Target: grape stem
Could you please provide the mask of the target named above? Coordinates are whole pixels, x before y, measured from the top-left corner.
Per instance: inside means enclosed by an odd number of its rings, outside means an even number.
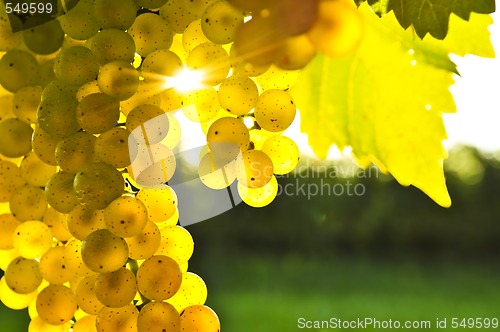
[[[139,267],[137,261],[133,259],[130,258],[129,257],[127,262],[131,270],[133,273],[135,277],[137,273]],[[136,307],[140,310],[143,306],[144,306],[150,302],[151,302],[151,300],[147,298],[139,291],[139,293],[142,303]]]

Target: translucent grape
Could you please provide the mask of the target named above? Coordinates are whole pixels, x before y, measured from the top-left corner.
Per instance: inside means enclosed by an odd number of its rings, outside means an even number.
[[[36,309],[40,317],[46,322],[50,324],[57,325],[67,322],[72,318],[77,308],[77,302],[74,293],[67,287],[63,285],[49,285],[41,291],[37,297],[36,304]]]
[[[187,66],[191,69],[200,71],[202,76],[202,83],[208,86],[214,86],[220,84],[228,75],[230,67],[229,55],[222,46],[209,42],[207,43],[203,43],[197,46],[190,52],[186,62]]]
[[[100,274],[95,281],[94,291],[99,301],[109,307],[117,308],[124,307],[133,300],[137,292],[136,279],[132,271],[125,268],[121,268],[112,272]]]
[[[192,237],[190,233],[184,228],[180,226],[172,226],[168,227],[161,228],[161,243],[159,248],[157,252],[158,255],[164,255],[169,257],[175,260],[179,264],[186,262],[190,259],[193,253],[194,249],[194,242]]]
[[[76,115],[77,101],[72,95],[62,94],[56,97],[48,97],[44,99],[42,95],[42,100],[38,108],[37,114],[39,127],[48,134],[56,138],[63,138],[77,132],[81,128],[77,120]]]
[[[133,304],[129,304],[121,308],[114,308],[104,307],[100,311],[97,316],[96,323],[96,327],[98,332],[107,332],[111,331],[116,332],[137,332],[137,326],[138,310]]]
[[[0,250],[0,268],[4,271],[6,270],[8,266],[15,258],[19,257],[19,254],[16,249],[9,249],[5,250]]]
[[[10,263],[5,272],[5,280],[10,289],[19,294],[27,294],[36,290],[41,283],[43,278],[40,272],[40,267],[38,262],[33,259],[27,259],[19,256]]]
[[[157,106],[161,106],[161,98],[160,93],[155,88],[156,84],[152,84],[144,80],[140,82],[138,88],[135,94],[130,98],[120,103],[120,111],[127,117],[131,110],[139,106],[144,104],[148,104]]]
[[[14,95],[11,93],[5,92],[5,94],[1,95],[0,96],[0,121],[2,121],[11,118],[15,118],[16,116],[14,112],[13,111],[13,105]]]
[[[158,15],[151,13],[145,13],[138,16],[137,17],[132,25],[128,30],[128,32],[132,37],[135,43],[137,53],[144,57],[156,50],[169,49],[172,43],[173,33],[172,28],[169,26],[168,22]]]
[[[40,221],[25,221],[17,227],[14,232],[13,241],[14,248],[18,251],[21,256],[28,259],[40,258],[52,245],[52,234],[49,227],[44,223]]]
[[[61,51],[56,58],[54,65],[54,70],[56,77],[60,80],[69,84],[78,85],[82,85],[96,79],[99,71],[99,65],[97,60],[92,51],[85,47],[81,46],[74,46],[61,50]]]
[[[13,111],[17,118],[25,122],[30,124],[37,123],[37,119],[36,115],[38,106],[40,102],[43,89],[39,85],[34,87],[25,87],[19,90],[14,94],[13,107]]]
[[[33,55],[25,51],[19,50],[11,50],[4,54],[0,60],[0,85],[4,87],[7,91],[15,92],[20,89],[27,86],[35,86],[37,83],[39,78],[38,74],[39,66]]]
[[[229,1],[221,0],[213,3],[206,8],[201,18],[201,27],[206,37],[211,41],[217,44],[226,44],[233,41],[236,31],[241,24],[243,24],[243,11],[234,7]]]
[[[209,188],[217,190],[226,188],[232,184],[236,178],[236,175],[234,167],[235,161],[234,159],[226,160],[217,156],[220,154],[207,153],[201,158],[198,169],[198,173],[202,182]]]
[[[304,68],[313,58],[316,54],[316,50],[310,41],[307,35],[297,35],[299,36],[290,37],[286,39],[279,49],[274,64],[279,68],[287,70],[295,70]]]
[[[77,300],[78,305],[82,310],[91,315],[96,315],[102,309],[104,305],[98,300],[95,290],[95,283],[98,275],[93,275],[84,278],[80,280],[75,291],[75,295]]]
[[[106,64],[101,68],[98,77],[98,84],[101,91],[110,96],[121,100],[125,100],[131,97],[136,93],[139,83],[139,75],[136,69],[129,63],[122,61],[114,61]]]
[[[233,157],[227,160],[235,158],[239,151],[244,151],[248,149],[249,143],[249,133],[247,128],[240,119],[229,117],[224,117],[215,121],[210,127],[207,133],[207,142],[215,154],[215,158],[221,158],[220,155],[226,153]]]
[[[73,272],[73,279],[95,275],[95,272],[89,269],[83,261],[81,252],[82,242],[77,239],[72,239],[66,244],[66,248],[65,252],[64,257],[65,262],[69,270]]]
[[[13,15],[5,15],[3,12],[0,16],[0,52],[5,52],[13,49],[17,47],[21,43],[22,39],[22,34],[20,33],[13,32],[12,27],[18,27],[20,28],[13,31],[19,31],[22,25],[21,20],[17,16]]]
[[[178,292],[172,297],[168,299],[168,303],[172,304],[178,312],[182,312],[186,307],[193,305],[204,305],[208,294],[206,285],[202,278],[195,274],[190,272],[188,272],[183,274],[183,278],[181,286]]]
[[[161,233],[156,224],[148,220],[146,224],[140,234],[133,237],[125,238],[128,245],[129,251],[129,257],[136,260],[141,260],[146,259],[150,257],[156,252],[160,245],[161,241]]]
[[[87,205],[92,208],[99,209],[103,209],[116,198],[122,195],[124,188],[124,181],[120,172],[110,165],[103,163],[92,163],[81,169],[76,175],[74,179],[74,190],[81,204]]]
[[[184,67],[182,60],[172,51],[160,49],[161,50],[156,50],[148,54],[145,58],[142,64],[142,75],[145,79],[146,82],[156,83],[158,85],[158,89],[162,89],[166,82],[166,78],[173,77],[179,73]]]
[[[41,100],[50,99],[57,100],[58,98],[71,97],[76,97],[76,93],[80,86],[72,85],[68,84],[58,79],[55,79],[45,86],[43,91]]]
[[[164,302],[150,302],[143,307],[139,313],[137,325],[139,331],[180,331],[180,316],[178,312],[171,304]]]
[[[193,91],[186,94],[183,100],[184,107],[181,109],[186,117],[193,122],[204,123],[209,121],[216,117],[219,111],[220,107],[217,92],[212,88],[207,88]]]
[[[76,110],[77,120],[82,129],[92,134],[97,134],[102,133],[115,127],[120,115],[120,105],[119,101],[103,93],[93,93],[83,98],[78,105]]]
[[[166,300],[174,295],[180,288],[182,280],[182,273],[177,262],[168,256],[159,255],[155,255],[144,261],[137,271],[137,284],[140,291],[146,298],[158,301]]]
[[[230,61],[232,65],[233,74],[250,77],[255,77],[263,74],[270,68],[271,64],[270,61],[260,65],[256,65],[249,62],[244,57],[239,55],[236,46],[235,48],[233,43],[230,50]]]
[[[150,221],[155,222],[160,222],[164,221],[168,219],[175,213],[177,206],[177,197],[174,191],[170,187],[166,186],[165,188],[159,189],[148,188],[144,188],[140,190],[136,197],[143,202],[147,209],[148,213],[148,217]]]
[[[202,30],[201,24],[201,20],[199,19],[190,23],[188,27],[184,31],[182,35],[182,40],[184,48],[189,53],[192,49],[201,44],[210,41],[205,35]]]
[[[45,280],[52,284],[62,284],[70,280],[73,272],[69,270],[67,266],[65,261],[64,256],[66,248],[62,246],[58,246],[49,249],[40,259],[40,270],[41,274]]]
[[[55,151],[58,141],[58,139],[51,136],[43,131],[40,127],[36,127],[33,133],[32,140],[32,144],[33,152],[45,163],[49,165],[56,166],[57,162],[55,158]]]
[[[172,28],[175,33],[182,33],[190,23],[198,18],[191,3],[187,1],[181,0],[169,0],[160,8],[159,13],[162,18],[165,19]]]
[[[127,196],[121,196],[113,201],[104,211],[104,216],[106,225],[109,230],[116,235],[122,237],[131,237],[139,235],[146,225],[148,214],[144,203],[135,197]]]
[[[236,161],[236,173],[238,181],[243,185],[250,188],[260,188],[267,184],[272,179],[274,171],[272,161],[266,154],[261,151],[255,150],[248,150],[239,155]]]
[[[154,105],[145,104],[137,107],[132,110],[127,117],[126,123],[126,127],[129,132],[131,132],[136,142],[140,144],[154,144],[163,140],[167,135],[169,128],[169,123],[167,114],[159,107]]]
[[[11,197],[9,203],[10,209],[13,216],[20,221],[35,220],[41,220],[47,208],[47,202],[43,188],[27,185],[17,189]]]
[[[90,40],[90,48],[100,65],[103,65],[109,62],[116,61],[121,61],[130,62],[133,60],[136,48],[133,38],[127,33],[118,29],[103,29]]]
[[[77,320],[73,326],[73,328],[72,332],[96,332],[96,316],[92,315],[87,315]]]
[[[22,156],[31,151],[31,139],[33,132],[33,130],[30,125],[16,118],[9,118],[11,119],[4,120],[0,122],[0,153],[7,157],[14,158]]]
[[[186,308],[181,314],[181,332],[220,332],[220,322],[216,313],[209,307],[202,305],[193,305]]]
[[[291,139],[287,137],[283,136],[273,136],[266,140],[262,148],[262,152],[266,153],[271,159],[273,163],[274,167],[274,173],[279,175],[290,173],[297,165],[300,158],[300,152],[295,142]]]
[[[13,236],[14,232],[21,222],[16,219],[12,214],[0,214],[0,229],[2,230],[0,233],[0,250],[7,250],[13,248]]]
[[[40,63],[39,72],[39,85],[43,87],[45,87],[53,81],[57,79],[56,78],[53,68],[55,62],[55,58],[53,58],[49,60],[42,63]]]
[[[244,76],[235,76],[233,75],[224,80],[219,87],[218,92],[218,98],[221,106],[234,115],[244,115],[250,112],[250,110],[254,108],[256,102],[259,94],[257,86],[253,80]]]
[[[50,228],[53,235],[56,239],[63,242],[68,241],[73,238],[73,237],[67,228],[67,215],[57,211],[50,206],[46,211],[42,221]]]
[[[115,271],[117,270],[125,264],[128,258],[128,246],[124,239],[115,235],[106,229],[101,229],[89,234],[83,242],[81,251],[83,260],[87,266],[94,272],[103,273]]]
[[[83,241],[89,234],[97,230],[106,228],[104,220],[104,210],[95,210],[90,208],[85,205],[78,205],[69,213],[68,218],[67,225],[68,223],[68,229],[74,237],[78,239]]]
[[[36,15],[32,16],[28,16],[24,24],[25,29],[23,31],[24,44],[34,53],[44,55],[56,52],[62,45],[64,38],[64,33],[58,20],[51,20],[44,22],[46,18]]]
[[[358,11],[355,5],[347,1],[320,1],[318,9],[318,16],[313,27],[309,30],[308,35],[311,41],[318,51],[332,57],[342,57],[353,53],[358,47],[364,35],[365,26],[362,15]]]
[[[168,0],[136,0],[137,3],[141,6],[145,8],[151,9],[155,9],[159,8],[165,4]]]
[[[93,0],[79,0],[71,10],[69,10],[66,14],[59,17],[58,18],[62,28],[65,33],[72,38],[79,40],[85,40],[90,38],[98,32],[99,28],[93,12]]]
[[[20,173],[20,169],[13,163],[9,161],[0,159],[0,183],[2,184],[0,187],[0,202],[4,202],[9,201],[10,198],[17,189],[25,184],[25,182],[22,178]]]
[[[97,139],[95,143],[95,153],[97,158],[101,161],[111,165],[117,168],[123,168],[131,164],[137,154],[136,150],[137,150],[136,144],[129,144],[129,136],[131,135],[129,131],[123,128],[113,128],[101,134]]]
[[[293,87],[299,78],[300,72],[299,70],[284,70],[277,67],[273,65],[264,73],[255,78],[263,90],[269,90],[273,89],[282,90],[288,90]]]
[[[268,205],[274,200],[277,195],[279,187],[275,176],[272,176],[271,180],[267,184],[262,187],[258,188],[249,188],[245,186],[241,183],[238,183],[238,193],[242,200],[248,205],[257,208],[263,207]]]
[[[178,91],[175,89],[168,89],[161,92],[161,108],[167,112],[174,112],[180,110],[182,106],[182,102],[183,97],[182,93]]]
[[[93,81],[88,82],[79,87],[79,88],[76,93],[76,98],[79,103],[86,97],[92,94],[100,93],[100,91],[97,80],[93,80]]]
[[[255,111],[254,114],[257,121],[261,127],[270,132],[278,132],[283,131],[291,125],[295,117],[296,111],[296,107],[292,98],[288,92],[280,90],[273,89],[266,91],[260,95],[255,107]]]
[[[62,170],[75,173],[76,172],[83,167],[91,163],[94,159],[94,144],[96,140],[95,136],[86,132],[78,132],[60,140],[56,146],[55,155],[58,165]]]
[[[133,163],[128,168],[129,175],[139,186],[154,188],[163,188],[165,184],[171,179],[176,169],[176,160],[172,151],[167,147],[161,143],[152,145],[142,144],[137,145],[138,150],[137,157]]]
[[[79,202],[75,192],[73,188],[73,182],[75,177],[74,173],[60,171],[52,176],[50,180],[46,183],[45,193],[47,201],[53,208],[59,212],[63,213],[67,213],[71,211]]]
[[[310,0],[306,1],[300,0],[289,0],[285,1],[276,1],[271,4],[270,12],[278,30],[282,31],[289,36],[296,36],[305,33],[311,29],[317,19],[318,13],[319,0]]]
[[[32,319],[29,324],[28,328],[28,332],[68,332],[71,326],[71,322],[67,322],[63,324],[57,325],[50,324],[45,321],[42,319],[37,315],[32,318]],[[37,309],[32,309],[35,310]]]
[[[5,275],[0,280],[0,299],[5,306],[11,309],[15,310],[19,310],[27,308],[33,301],[37,295],[37,291],[32,292],[27,294],[19,294],[11,290],[8,286],[5,280]]]
[[[99,26],[104,29],[107,28],[115,28],[123,30],[130,28],[136,18],[136,14],[138,7],[133,0],[94,0],[94,12],[95,18]]]

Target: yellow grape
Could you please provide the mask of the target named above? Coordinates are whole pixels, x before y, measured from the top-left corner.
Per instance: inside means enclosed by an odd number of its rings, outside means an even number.
[[[247,150],[249,145],[249,132],[247,128],[241,120],[231,117],[224,117],[215,121],[209,128],[207,135],[207,141],[210,148],[219,159],[221,154],[231,156],[227,161],[234,159],[238,152]]]
[[[55,149],[57,144],[59,140],[53,137],[46,133],[40,128],[36,127],[33,133],[32,140],[32,144],[33,152],[45,163],[53,166],[57,166],[57,162],[55,158]]]
[[[70,331],[71,323],[72,322],[67,322],[63,324],[59,325],[56,325],[50,324],[46,322],[37,315],[37,316],[33,317],[29,324],[28,328],[28,332],[66,332]]]
[[[161,143],[151,145],[145,145],[141,144],[137,145],[138,149],[138,154],[133,164],[128,168],[129,176],[140,186],[159,189],[164,187],[172,177],[176,168],[176,160],[172,151],[168,147]]]
[[[13,248],[13,236],[14,232],[21,222],[16,219],[12,214],[8,213],[9,214],[0,214],[0,229],[2,230],[0,233],[0,250],[7,250]]]
[[[198,168],[198,173],[202,182],[209,188],[217,190],[226,188],[232,184],[236,178],[236,175],[234,167],[235,161],[234,159],[230,160],[218,160],[223,158],[217,158],[217,154],[207,153],[201,159]]]
[[[80,0],[64,15],[58,17],[58,19],[64,32],[71,38],[79,40],[85,40],[90,38],[98,32],[99,28],[93,12],[93,0]]]
[[[74,173],[94,161],[94,146],[96,139],[92,134],[85,132],[78,132],[76,133],[64,138],[58,142],[55,152],[55,157],[59,167],[63,170]]]
[[[14,94],[8,92],[3,89],[1,89],[0,96],[0,121],[16,117],[15,113],[13,112],[13,108]]]
[[[46,133],[55,138],[61,139],[77,132],[80,130],[80,126],[77,120],[76,114],[77,104],[76,98],[67,93],[60,92],[60,94],[52,95],[51,93],[47,93],[47,97],[42,96],[41,102],[38,108],[38,112],[37,114],[39,127]],[[48,87],[43,92],[48,91]]]
[[[14,232],[13,241],[14,248],[18,251],[21,256],[29,259],[40,258],[52,245],[52,233],[49,227],[44,223],[40,221],[25,221],[18,226]]]
[[[97,315],[104,306],[104,304],[100,302],[95,291],[95,285],[98,275],[93,275],[84,278],[80,280],[76,288],[75,293],[78,305],[82,310],[90,315]]]
[[[76,111],[78,123],[86,132],[93,134],[99,134],[115,127],[120,115],[120,105],[119,101],[103,93],[94,93],[88,95],[81,100],[78,105]]]
[[[19,167],[13,163],[9,161],[0,159],[0,183],[3,183],[0,187],[0,202],[7,202],[16,190],[18,188],[24,185],[25,183],[21,176]]]
[[[255,150],[248,150],[239,155],[236,161],[236,173],[238,181],[243,185],[250,188],[260,188],[266,185],[273,177],[273,165],[271,159],[266,154],[261,151]]]
[[[125,238],[137,236],[142,232],[148,220],[148,212],[143,202],[138,198],[130,196],[121,196],[111,202],[104,212],[104,218],[107,229],[116,235]]]
[[[124,189],[124,180],[120,172],[110,165],[103,163],[92,163],[79,170],[75,177],[73,187],[80,203],[96,209],[102,209],[108,206],[111,202],[122,194]]]
[[[313,58],[316,54],[316,50],[315,48],[307,36],[308,35],[303,34],[296,36],[290,37],[286,39],[279,49],[274,63],[278,68],[286,70],[296,70],[304,68]]]
[[[286,91],[272,89],[264,92],[260,95],[255,107],[254,115],[259,125],[264,129],[271,132],[278,132],[283,131],[291,125],[296,115],[296,106],[290,94]]]
[[[14,310],[19,310],[27,308],[36,298],[37,294],[36,290],[30,293],[26,294],[20,294],[13,291],[9,288],[5,280],[5,275],[0,280],[0,299],[3,304],[7,307]]]
[[[205,35],[202,30],[201,24],[201,20],[199,19],[190,23],[188,27],[183,31],[182,36],[183,47],[187,52],[191,52],[191,50],[197,46],[202,43],[208,42],[210,41]]]
[[[164,255],[169,257],[175,260],[179,264],[186,262],[190,259],[193,253],[194,249],[194,243],[193,239],[191,235],[184,227],[178,226],[172,226],[168,227],[161,228],[161,243],[159,248],[157,251],[157,255]]]
[[[141,6],[145,8],[152,9],[157,9],[164,5],[168,0],[136,0],[137,3]]]
[[[25,155],[25,156],[21,162],[19,167],[22,178],[30,185],[40,187],[44,187],[49,179],[57,172],[57,167],[49,165],[44,162],[37,156],[35,152],[32,151]]]
[[[142,62],[141,73],[146,82],[156,83],[158,90],[164,90],[164,86],[168,83],[168,77],[173,77],[183,70],[184,66],[182,61],[177,54],[166,49],[160,49],[152,52],[147,55]]]
[[[248,205],[257,208],[263,207],[268,205],[274,200],[277,195],[279,187],[275,176],[273,175],[271,179],[267,184],[262,187],[258,188],[249,188],[245,186],[241,183],[238,183],[238,193],[243,201]]]
[[[204,305],[193,305],[186,308],[181,314],[181,332],[220,332],[220,322],[217,315],[211,308]]]
[[[135,43],[137,53],[144,57],[157,50],[169,49],[172,44],[173,32],[167,21],[164,20],[161,16],[151,13],[144,13],[136,17],[136,18],[132,25],[128,30],[128,32],[132,37]]]
[[[177,196],[172,188],[166,186],[160,189],[148,188],[144,188],[140,190],[136,197],[143,202],[147,209],[148,213],[148,218],[150,221],[158,223],[166,220],[170,218],[176,211],[178,202],[177,201]]]
[[[140,312],[138,318],[137,324],[139,332],[156,331],[169,331],[173,332],[180,331],[180,317],[179,313],[171,304],[164,302],[150,302],[143,307]]]
[[[36,290],[43,280],[40,270],[40,265],[35,259],[27,259],[22,257],[18,257],[10,263],[5,272],[5,280],[10,289],[15,292],[21,294],[27,294]]]
[[[5,250],[0,250],[0,269],[4,270],[5,271],[10,263],[11,263],[11,261],[20,256],[16,249],[7,249]]]
[[[68,229],[74,237],[82,241],[91,233],[97,230],[106,228],[104,220],[104,211],[92,209],[85,205],[78,205],[69,213],[67,223]]]
[[[64,285],[49,285],[38,294],[36,302],[36,309],[39,315],[39,317],[49,324],[58,325],[68,322],[73,316],[77,308],[77,302],[73,291]]]
[[[135,0],[94,0],[93,9],[96,21],[101,28],[115,28],[123,30],[129,29],[135,20],[138,7],[134,1]]]
[[[190,23],[198,18],[194,9],[192,5],[189,1],[179,0],[168,0],[164,5],[160,7],[159,12],[160,16],[167,21],[172,28],[175,33],[182,33]]]
[[[72,332],[96,332],[96,316],[92,315],[87,315],[77,320],[73,326],[73,328]]]
[[[58,211],[51,207],[49,207],[46,211],[43,217],[42,221],[49,226],[54,237],[58,240],[63,242],[68,241],[73,238],[73,235],[68,231],[67,224],[68,215],[63,213],[58,212]]]
[[[256,80],[264,91],[273,89],[282,90],[288,90],[293,87],[298,80],[300,75],[300,70],[284,70],[272,65],[266,72],[256,78]],[[287,45],[286,43],[281,46]],[[282,48],[279,49],[282,50]]]
[[[233,73],[238,75],[250,77],[256,77],[263,74],[270,68],[271,64],[269,61],[264,62],[261,64],[255,64],[251,63],[244,57],[238,54],[237,46],[236,48],[233,43],[230,50],[230,60],[232,67]]]
[[[28,123],[22,121],[16,118],[11,118],[0,122],[0,154],[10,158],[21,157],[31,151],[31,139],[33,132],[33,130]]]
[[[84,262],[93,272],[103,273],[115,271],[124,265],[128,258],[128,246],[124,239],[115,235],[106,229],[101,229],[89,234],[86,239],[82,243],[81,255]]]
[[[83,261],[81,251],[82,242],[77,239],[71,239],[66,245],[64,257],[66,263],[69,270],[73,272],[73,278],[85,277],[90,276],[96,274],[87,267]]]
[[[54,65],[54,71],[57,78],[62,81],[68,84],[78,85],[80,86],[96,79],[99,71],[99,64],[95,55],[88,48],[81,46],[73,46],[62,50],[56,57]]]
[[[365,25],[362,17],[353,2],[342,0],[328,0],[319,2],[318,17],[313,27],[309,30],[308,35],[311,41],[318,51],[332,57],[342,57],[353,53],[358,47],[364,35]]]
[[[147,298],[158,301],[166,300],[174,295],[180,288],[182,280],[182,272],[177,262],[168,256],[159,255],[155,255],[144,261],[137,271],[137,283],[139,291]]]
[[[190,120],[194,122],[203,123],[207,122],[213,119],[217,114],[220,108],[217,92],[212,87],[193,91],[187,93],[183,100],[183,106],[182,110],[185,116]]]
[[[79,87],[76,93],[76,98],[79,104],[85,97],[95,93],[100,93],[100,89],[99,89],[97,80],[93,80],[93,81],[88,82]]]
[[[50,205],[52,207],[59,212],[63,213],[67,213],[71,211],[79,202],[75,192],[73,188],[73,184],[75,176],[74,173],[63,171],[59,171],[52,176],[46,184],[45,193],[47,201]]]
[[[232,42],[236,31],[241,24],[243,24],[243,11],[233,6],[229,1],[223,0],[214,2],[206,8],[201,18],[201,28],[206,37],[211,41],[217,44],[226,44]]]
[[[202,76],[202,83],[208,86],[214,86],[220,84],[228,75],[230,68],[230,64],[229,55],[223,47],[214,43],[208,42],[199,45],[192,49],[188,56],[186,63],[187,67],[192,70],[199,71]]]
[[[287,137],[283,136],[272,136],[264,142],[261,150],[268,155],[271,159],[273,163],[274,169],[274,173],[282,175],[289,173],[296,167],[300,158],[300,152],[295,142],[291,139]]]
[[[136,142],[140,144],[146,144],[148,145],[157,143],[163,140],[167,135],[169,128],[169,122],[167,114],[159,107],[154,105],[145,104],[136,107],[128,114],[126,122],[126,128],[133,136]]]
[[[13,111],[17,118],[25,122],[30,124],[37,123],[37,109],[41,99],[43,88],[39,86],[30,86],[19,89],[14,95],[13,104]]]
[[[178,312],[182,312],[186,307],[193,305],[204,305],[208,294],[206,285],[202,278],[195,274],[191,272],[183,273],[183,278],[181,286],[178,292],[172,297],[168,299],[168,303],[172,304]]]
[[[161,242],[161,234],[159,229],[157,225],[151,221],[147,221],[146,226],[142,229],[141,233],[133,237],[124,238],[127,243],[129,250],[129,257],[136,260],[141,260],[146,259],[150,257],[155,254],[159,247]]]
[[[117,168],[123,168],[131,164],[135,158],[137,153],[137,146],[134,139],[129,145],[131,133],[127,130],[119,127],[120,128],[113,128],[101,134],[95,142],[95,154],[98,159],[103,162],[111,165]]]
[[[218,98],[221,106],[231,113],[238,116],[248,114],[252,108],[253,109],[257,100],[259,92],[257,86],[253,80],[244,76],[233,75],[224,80],[219,87],[218,92]]]
[[[112,272],[100,274],[95,281],[94,291],[99,301],[109,307],[118,308],[125,306],[133,300],[137,292],[136,279],[133,272],[125,268],[121,268]]]
[[[133,96],[137,91],[139,83],[139,74],[135,68],[130,63],[123,61],[113,61],[106,64],[101,68],[97,79],[100,90],[104,93],[114,98],[121,100],[125,100]]]
[[[1,57],[0,62],[0,85],[7,90],[11,92],[15,92],[24,87],[37,85],[39,77],[38,76],[39,65],[34,56],[26,51],[20,50],[10,50]]]
[[[142,80],[139,84],[138,88],[135,94],[130,98],[124,101],[120,102],[120,109],[121,113],[126,116],[135,108],[141,105],[145,104],[149,104],[157,106],[161,106],[161,91],[158,91],[158,89],[155,89],[155,84],[153,83],[146,82],[146,80]],[[144,75],[144,73],[141,74]]]
[[[127,32],[117,29],[110,28],[112,29],[104,29],[98,32],[90,41],[90,49],[95,56],[99,64],[102,65],[114,61],[120,61],[131,62],[134,57],[136,47],[133,39]]]
[[[40,259],[40,270],[41,274],[45,280],[52,284],[62,284],[69,281],[72,276],[72,271],[69,270],[67,266],[64,257],[66,247],[61,246],[57,246],[49,249]]]
[[[131,303],[121,308],[115,308],[103,307],[100,311],[97,316],[96,323],[96,328],[98,332],[107,332],[111,331],[116,332],[138,332],[137,326],[138,314],[138,309]]]
[[[5,52],[13,49],[17,47],[21,43],[22,39],[22,34],[12,31],[18,31],[22,29],[22,22],[17,16],[13,15],[8,16],[3,13],[0,16],[0,52]],[[15,27],[15,29],[12,28]]]

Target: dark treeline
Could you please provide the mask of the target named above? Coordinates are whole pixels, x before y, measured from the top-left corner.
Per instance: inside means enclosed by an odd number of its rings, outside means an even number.
[[[481,171],[482,180],[470,182],[464,175],[451,170],[447,171],[447,183],[453,203],[450,209],[441,208],[416,188],[401,186],[389,177],[384,175],[367,177],[343,178],[331,176],[323,169],[321,174],[310,173],[306,176],[287,177],[279,180],[283,190],[288,183],[290,195],[281,195],[269,206],[259,209],[251,208],[243,204],[215,218],[189,227],[195,241],[199,259],[204,256],[203,252],[271,254],[298,253],[302,255],[344,256],[353,254],[392,258],[409,257],[428,260],[444,258],[487,260],[498,257],[500,253],[500,164],[498,160],[480,155],[475,149],[463,148],[467,155]],[[307,186],[314,192],[322,187],[323,195],[317,194],[307,199]],[[340,195],[328,194],[328,188],[336,190]],[[457,170],[456,163],[463,162],[455,157],[453,170]],[[303,191],[296,192],[301,184],[306,191],[306,197]],[[472,161],[463,159],[464,165]],[[331,175],[338,171],[333,169]]]

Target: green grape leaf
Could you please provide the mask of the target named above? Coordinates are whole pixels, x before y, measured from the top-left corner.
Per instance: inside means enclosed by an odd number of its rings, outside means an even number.
[[[367,4],[362,4],[359,9],[366,22],[366,33],[358,51],[348,58],[334,59],[318,55],[309,66],[305,68],[299,81],[292,92],[302,116],[301,130],[308,135],[309,143],[318,156],[324,158],[333,144],[341,150],[349,146],[360,164],[365,167],[374,162],[382,171],[391,173],[403,186],[415,185],[440,205],[447,207],[451,202],[446,186],[443,170],[443,161],[448,155],[441,142],[447,138],[442,118],[442,113],[455,112],[456,108],[449,88],[454,82],[453,77],[456,67],[448,58],[448,49],[439,43],[433,44],[415,38],[411,32],[402,30],[394,14],[390,13],[379,19]]]

